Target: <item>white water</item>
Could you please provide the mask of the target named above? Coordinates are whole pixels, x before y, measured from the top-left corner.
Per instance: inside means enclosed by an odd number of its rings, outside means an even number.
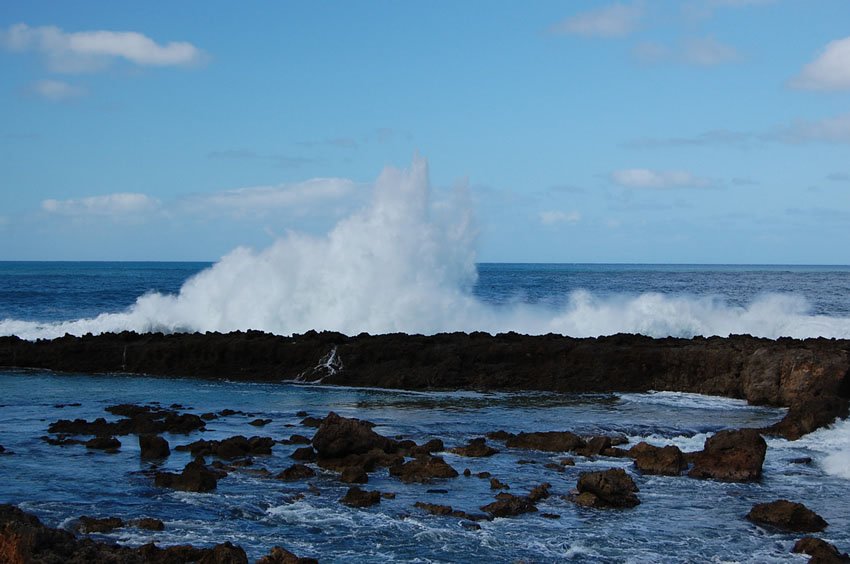
[[[0,334],[32,339],[127,330],[142,332],[221,331],[256,329],[281,334],[301,333],[311,329],[340,331],[347,334],[401,332],[430,334],[445,331],[514,331],[531,334],[557,333],[575,336],[595,336],[622,332],[661,336],[752,334],[765,337],[850,337],[850,318],[811,315],[804,299],[786,295],[764,295],[744,307],[731,306],[715,298],[689,298],[650,293],[640,295],[601,298],[585,291],[573,291],[560,309],[524,304],[493,306],[476,299],[471,292],[476,279],[474,232],[469,206],[459,193],[453,201],[434,203],[430,201],[427,162],[417,157],[408,170],[385,169],[374,185],[371,205],[341,221],[322,238],[292,233],[261,251],[238,247],[213,266],[188,280],[177,295],[150,294],[142,296],[127,311],[72,321],[48,323],[8,319],[0,321]]]

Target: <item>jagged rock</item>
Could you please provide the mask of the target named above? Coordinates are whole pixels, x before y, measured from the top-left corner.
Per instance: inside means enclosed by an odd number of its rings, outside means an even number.
[[[810,556],[809,564],[845,564],[850,562],[850,556],[846,553],[842,553],[833,545],[823,540],[812,537],[804,537],[796,542],[792,550],[793,553],[804,553]]]
[[[138,528],[147,530],[156,531],[163,531],[165,528],[163,521],[155,518],[139,518],[141,519],[136,519],[129,522],[130,525]]]
[[[94,533],[108,533],[118,528],[124,527],[124,523],[122,519],[116,517],[102,518],[97,518],[86,516],[82,516],[78,519],[77,528],[78,531],[85,534]]]
[[[227,460],[232,460],[252,455],[269,455],[275,442],[272,438],[255,436],[248,438],[240,434],[223,440],[199,440],[189,444],[175,447],[176,451],[189,451],[194,456],[214,456]]]
[[[392,453],[396,448],[395,442],[373,431],[371,423],[355,419],[341,417],[332,411],[322,422],[312,440],[313,447],[320,458],[342,458],[354,454],[362,454],[376,449]]]
[[[612,447],[612,441],[610,437],[606,436],[594,436],[588,440],[584,446],[576,449],[575,450],[577,454],[588,457],[600,455],[606,450]]]
[[[501,493],[497,496],[497,500],[480,508],[483,511],[495,517],[508,517],[530,512],[536,512],[537,508],[529,498],[505,493]]]
[[[510,489],[509,485],[502,482],[496,478],[495,477],[490,479],[490,489]]]
[[[311,446],[306,446],[295,449],[290,456],[292,459],[297,460],[308,462],[314,462],[318,459],[316,453]]]
[[[109,451],[116,451],[120,448],[121,444],[119,440],[110,436],[97,436],[85,442],[85,447],[89,449],[93,449]]]
[[[205,427],[205,421],[196,415],[187,413],[183,414],[149,406],[140,406],[129,404],[123,404],[115,406],[107,407],[106,411],[126,418],[111,422],[102,417],[90,422],[82,419],[68,420],[59,420],[51,424],[48,428],[49,432],[57,434],[106,436],[112,435],[176,433],[186,434]]]
[[[318,560],[313,558],[299,557],[291,552],[278,546],[274,546],[269,554],[259,559],[256,564],[318,564]]]
[[[582,506],[600,508],[604,507],[621,508],[633,507],[641,503],[635,494],[639,491],[633,480],[623,469],[618,468],[601,471],[581,473],[577,484],[578,495],[575,499],[576,503]]]
[[[433,479],[444,478],[453,478],[458,476],[457,471],[453,468],[440,457],[433,456],[426,458],[418,458],[405,463],[396,465],[389,468],[390,475],[397,477],[404,482],[429,482]]]
[[[347,467],[341,473],[340,480],[345,483],[368,483],[368,476],[365,470],[361,467]]]
[[[141,454],[141,458],[146,459],[160,459],[168,457],[170,454],[170,449],[169,444],[166,439],[157,435],[139,435],[138,437]]]
[[[461,456],[470,457],[488,457],[498,453],[499,451],[486,444],[486,440],[483,438],[474,438],[467,445],[450,449],[450,452]]]
[[[567,431],[563,432],[554,431],[545,432],[520,433],[506,440],[506,447],[513,448],[535,450],[549,452],[561,452],[572,451],[585,446],[585,442],[582,438],[575,434]]]
[[[214,472],[209,470],[205,465],[202,458],[198,458],[185,466],[182,472],[178,474],[167,472],[157,472],[155,475],[155,485],[158,487],[163,487],[192,492],[208,492],[216,489],[217,485],[218,475]]]
[[[543,499],[550,497],[549,489],[551,488],[551,484],[547,483],[543,483],[533,488],[527,497],[531,502],[535,503]]]
[[[658,447],[644,442],[640,442],[629,450],[629,454],[634,458],[636,467],[645,474],[676,476],[680,475],[682,471],[687,468],[687,463],[683,454],[678,447],[671,445],[663,447]]]
[[[297,481],[315,476],[315,471],[306,465],[300,464],[295,464],[280,472],[276,477],[276,479],[287,481]]]
[[[10,505],[0,505],[0,562],[7,564],[63,564],[102,563],[141,564],[145,563],[168,564],[247,564],[248,560],[243,550],[229,543],[220,544],[210,548],[197,548],[190,546],[175,546],[162,549],[150,543],[135,549],[109,543],[96,542],[88,538],[78,539],[68,531],[45,527],[36,517]]]
[[[366,491],[356,486],[352,486],[348,491],[344,497],[339,501],[342,503],[351,507],[362,508],[371,506],[380,503],[381,495],[379,491]]]
[[[694,465],[688,475],[694,478],[709,479],[734,482],[748,482],[760,479],[767,446],[765,441],[757,430],[749,429],[720,431],[706,440],[704,450],[693,455]]]
[[[793,532],[820,532],[829,525],[823,518],[802,504],[782,499],[768,503],[756,504],[747,515],[747,519],[761,525],[766,525]]]

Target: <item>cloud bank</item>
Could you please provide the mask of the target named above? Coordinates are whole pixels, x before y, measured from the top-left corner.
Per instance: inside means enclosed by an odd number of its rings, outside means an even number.
[[[627,188],[644,189],[703,188],[709,188],[712,184],[710,180],[696,176],[688,172],[682,171],[660,171],[641,168],[619,170],[612,172],[609,178],[616,184]]]
[[[790,85],[795,88],[801,89],[823,91],[837,91],[850,90],[850,37],[829,42],[816,59],[804,66],[799,75],[790,81]]]

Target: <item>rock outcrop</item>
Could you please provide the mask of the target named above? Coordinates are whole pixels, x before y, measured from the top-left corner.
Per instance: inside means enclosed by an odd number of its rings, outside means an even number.
[[[687,474],[693,478],[710,479],[732,482],[748,482],[755,481],[760,479],[767,446],[765,441],[758,431],[751,429],[721,431],[708,438],[705,442],[703,451],[693,454],[694,467]]]
[[[747,519],[758,524],[769,526],[792,532],[812,533],[821,531],[827,527],[828,523],[819,515],[802,504],[782,499],[767,503],[756,504],[747,515]]]
[[[742,336],[683,339],[622,335],[578,339],[555,335],[527,336],[517,334],[455,333],[429,336],[400,334],[347,336],[330,332],[315,332],[285,337],[250,331],[224,334],[137,334],[129,332],[79,337],[67,336],[52,340],[28,341],[15,337],[0,337],[0,366],[40,368],[79,372],[123,372],[267,381],[301,378],[322,379],[322,383],[407,389],[544,390],[566,392],[636,392],[659,390],[690,392],[747,399],[750,403],[790,407],[785,419],[766,430],[792,439],[847,415],[850,390],[850,343],[846,340],[806,339],[766,339]],[[321,360],[333,351],[342,362],[337,370],[324,369]],[[160,433],[164,430],[148,429],[144,433]]]
[[[603,471],[589,472],[584,472],[580,474],[577,486],[578,495],[573,500],[579,505],[597,508],[627,508],[637,506],[640,502],[635,493],[639,491],[632,478],[622,469],[618,468]]]

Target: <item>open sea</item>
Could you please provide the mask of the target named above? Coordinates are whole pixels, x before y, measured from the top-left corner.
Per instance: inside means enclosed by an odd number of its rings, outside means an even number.
[[[461,519],[428,515],[412,506],[417,500],[442,504],[473,513],[494,499],[487,480],[463,476],[426,485],[403,485],[381,469],[364,487],[397,494],[368,509],[352,509],[337,503],[347,488],[329,471],[302,482],[284,483],[262,475],[261,468],[275,474],[290,465],[294,446],[276,445],[271,456],[255,456],[254,465],[223,478],[213,494],[191,494],[155,488],[134,436],[123,437],[119,453],[92,452],[80,445],[52,446],[39,439],[55,419],[111,417],[103,408],[120,403],[177,403],[196,414],[229,408],[252,413],[209,421],[204,439],[259,435],[283,439],[294,433],[312,435],[295,414],[302,409],[317,417],[332,411],[376,422],[378,433],[421,441],[440,437],[449,449],[490,431],[570,430],[581,434],[622,433],[630,440],[700,450],[706,437],[720,429],[767,425],[783,417],[783,409],[749,406],[741,401],[677,393],[578,395],[546,393],[413,392],[291,384],[259,384],[107,374],[89,375],[0,369],[0,444],[15,454],[0,456],[0,503],[15,503],[52,526],[71,527],[78,516],[157,517],[166,523],[162,533],[128,528],[92,537],[134,545],[145,543],[210,545],[229,540],[244,547],[253,562],[275,545],[328,562],[805,562],[789,550],[800,536],[759,527],[742,518],[755,503],[784,498],[805,503],[831,524],[820,537],[850,551],[850,425],[845,421],[792,442],[770,438],[762,482],[734,484],[638,474],[628,459],[574,457],[576,465],[559,472],[543,466],[563,456],[507,449],[483,460],[441,453],[456,470],[487,471],[510,485],[512,493],[523,494],[539,483],[551,482],[554,495],[538,504],[540,513],[481,522],[477,530]],[[336,270],[306,278],[283,261],[263,261],[265,254],[234,254],[217,263],[0,263],[0,334],[34,338],[117,330],[201,331],[257,328],[285,334],[316,328],[350,332],[481,330],[586,335],[638,332],[654,336],[747,333],[769,337],[850,337],[850,266],[588,265],[479,264],[476,272],[440,272],[432,265],[373,277]],[[580,471],[625,467],[638,484],[641,505],[629,510],[594,510],[577,507],[563,498],[575,485]],[[189,453],[173,452],[163,468],[179,471],[189,460]],[[196,440],[198,436],[165,435],[172,447]],[[259,416],[273,421],[260,429],[247,423]],[[808,456],[812,463],[791,463]]]

